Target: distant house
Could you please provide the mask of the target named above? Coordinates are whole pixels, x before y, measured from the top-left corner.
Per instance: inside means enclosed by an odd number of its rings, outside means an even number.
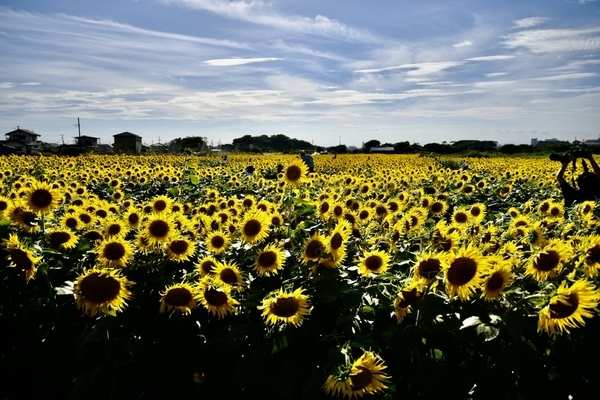
[[[532,138],[531,141],[531,146],[534,147],[542,147],[550,144],[554,144],[567,143],[569,142],[559,140],[555,138],[547,139],[543,140],[539,140],[536,138]]]
[[[394,151],[394,147],[392,146],[388,147],[370,147],[370,152],[373,153],[393,153]]]
[[[83,136],[79,136],[75,137],[77,145],[88,148],[95,147],[98,145],[99,138],[95,137],[88,136],[82,135]]]
[[[181,138],[176,138],[178,139],[174,139],[169,143],[168,150],[171,153],[178,153],[182,151],[183,147],[183,142]]]
[[[120,153],[129,153],[140,154],[142,150],[142,137],[137,135],[130,132],[124,132],[117,134],[113,135],[114,141],[113,148],[115,152]]]
[[[0,144],[13,148],[14,148],[17,154],[35,154],[41,151],[41,143],[38,139],[40,135],[32,131],[25,129],[19,128],[5,134],[7,140],[3,141],[0,141]]]
[[[584,139],[582,143],[585,146],[600,146],[600,138],[598,139]]]

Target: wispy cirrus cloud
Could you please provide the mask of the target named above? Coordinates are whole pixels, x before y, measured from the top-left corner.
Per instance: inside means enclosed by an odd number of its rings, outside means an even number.
[[[468,40],[460,42],[459,43],[453,44],[453,47],[459,48],[462,47],[466,47],[471,46],[474,44],[470,41]]]
[[[443,71],[444,70],[461,65],[464,62],[458,61],[442,61],[440,62],[434,62],[418,63],[404,64],[396,66],[379,68],[369,69],[355,70],[354,73],[376,73],[397,70],[408,70],[405,75],[412,76],[418,76],[431,74]]]
[[[515,29],[531,28],[532,27],[537,26],[549,20],[547,19],[549,18],[537,17],[531,17],[522,19],[514,21],[513,20],[513,24],[512,28]]]
[[[598,76],[598,74],[596,73],[573,73],[569,74],[566,74],[550,76],[545,77],[535,78],[535,80],[546,81],[568,80],[573,79],[578,79],[589,78]]]
[[[508,35],[504,37],[503,45],[508,49],[513,49],[523,47],[534,53],[567,52],[578,51],[588,51],[600,49],[600,28],[579,29],[556,29],[528,30]]]
[[[212,12],[226,18],[235,19],[285,30],[302,32],[352,42],[365,42],[370,43],[381,42],[382,38],[378,37],[367,30],[351,27],[337,20],[321,15],[311,18],[298,15],[283,15],[277,12],[271,7],[271,3],[264,2],[260,0],[236,0],[232,1],[210,0],[162,0],[170,4],[179,4],[194,9]]]
[[[220,59],[216,59],[204,61],[206,64],[214,66],[236,66],[254,63],[260,63],[265,62],[283,60],[280,58],[269,57],[271,58],[236,58]]]

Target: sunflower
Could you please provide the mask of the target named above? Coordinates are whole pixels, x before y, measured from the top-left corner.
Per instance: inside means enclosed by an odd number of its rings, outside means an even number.
[[[119,218],[113,217],[109,217],[101,223],[104,229],[104,233],[105,237],[110,238],[121,238],[125,237],[128,232],[127,224]]]
[[[268,324],[275,325],[279,323],[286,324],[291,324],[297,327],[301,325],[303,321],[311,312],[309,296],[304,294],[304,288],[299,288],[292,292],[287,292],[280,288],[279,291],[276,291],[267,296],[257,308],[262,311],[262,315]]]
[[[214,281],[210,275],[205,277],[200,281],[198,294],[196,298],[212,315],[217,315],[219,319],[224,318],[227,314],[236,312],[236,308],[240,303],[231,297],[231,286]]]
[[[49,183],[34,181],[28,189],[27,192],[27,203],[29,208],[35,212],[48,213],[58,206],[60,202],[59,197],[59,192],[55,189]]]
[[[528,275],[532,276],[539,281],[544,281],[557,275],[562,269],[565,263],[569,261],[573,253],[572,247],[558,239],[550,239],[547,245],[536,251],[530,256],[525,272]]]
[[[261,249],[255,259],[254,268],[260,276],[267,276],[276,275],[283,267],[285,260],[285,252],[275,245],[270,244]]]
[[[144,224],[142,231],[142,234],[151,247],[157,246],[161,246],[170,241],[177,235],[176,229],[172,217],[167,214],[156,215],[158,214],[152,214]]]
[[[456,252],[454,252],[444,259],[444,269],[445,275],[444,279],[447,293],[451,300],[457,293],[461,301],[465,301],[469,299],[471,295],[481,284],[482,278],[488,271],[488,263],[485,257],[483,257],[478,249],[471,245],[466,247],[462,247]]]
[[[217,267],[218,263],[218,261],[214,258],[210,256],[205,256],[196,263],[195,266],[198,271],[202,276],[207,275],[214,275],[214,272]]]
[[[10,205],[11,201],[7,197],[0,195],[0,216],[2,216],[8,209]]]
[[[217,263],[216,267],[214,270],[214,281],[227,285],[229,285],[238,290],[241,290],[245,284],[245,281],[242,273],[235,263],[229,262],[225,262],[221,263]]]
[[[269,215],[265,212],[257,209],[247,212],[244,216],[240,230],[243,241],[251,244],[259,242],[265,239],[269,234],[269,230],[270,220]]]
[[[165,251],[169,259],[178,262],[188,261],[194,254],[196,250],[196,247],[194,242],[184,237],[181,237],[168,242],[165,248]]]
[[[412,310],[412,304],[414,299],[421,296],[421,291],[422,287],[420,283],[416,281],[413,281],[399,291],[394,301],[394,313],[396,318],[399,325],[404,319]]]
[[[435,278],[442,269],[442,260],[439,254],[437,254],[430,252],[424,252],[416,256],[414,267],[413,278],[416,280],[424,280],[427,282],[429,282]]]
[[[472,217],[470,211],[467,207],[460,207],[454,211],[452,215],[452,223],[462,225],[467,224],[472,221]]]
[[[98,256],[98,261],[102,266],[109,267],[119,267],[124,268],[133,256],[133,250],[131,244],[127,241],[120,238],[107,238],[99,244],[95,251]]]
[[[25,272],[25,278],[27,282],[34,277],[37,270],[37,265],[42,259],[42,257],[37,257],[34,255],[32,250],[26,248],[20,241],[16,234],[10,234],[8,239],[4,239],[4,243],[9,254],[7,258],[11,263],[8,265],[14,266]]]
[[[338,259],[346,254],[345,247],[345,243],[349,238],[352,232],[352,226],[348,221],[344,220],[340,220],[334,229],[328,237],[326,241],[328,245],[331,252],[333,258]]]
[[[359,261],[358,269],[359,273],[365,277],[372,277],[375,275],[383,273],[387,271],[391,257],[390,255],[382,251],[378,250],[371,251],[365,252]]]
[[[166,196],[162,195],[156,197],[149,202],[150,207],[151,206],[154,213],[158,214],[170,212],[174,201]]]
[[[474,224],[479,224],[485,219],[486,213],[486,205],[483,203],[476,203],[472,205],[471,205],[468,211],[472,220]]]
[[[55,248],[59,248],[65,250],[75,248],[79,240],[77,236],[69,229],[51,228],[46,231],[46,239],[49,245]]]
[[[583,318],[592,318],[595,314],[594,309],[598,306],[600,299],[600,294],[591,282],[582,279],[575,282],[569,287],[567,287],[567,282],[563,281],[559,287],[556,294],[550,300],[546,306],[540,310],[538,320],[538,332],[545,331],[550,335],[568,333],[570,328],[577,328],[586,324]]]
[[[308,168],[305,163],[301,160],[294,160],[284,168],[283,173],[283,178],[286,183],[293,185],[297,185],[301,183],[304,178],[308,175]]]
[[[600,265],[600,235],[592,235],[583,238],[577,245],[578,250],[581,255],[579,259],[579,264],[583,266],[584,270],[584,275],[588,278],[594,278],[598,276]]]
[[[185,315],[191,314],[192,309],[196,307],[196,300],[195,298],[198,294],[198,289],[187,283],[179,283],[168,286],[160,295],[162,296],[161,301],[160,313],[173,309],[180,311]]]
[[[445,214],[449,207],[447,202],[439,199],[437,199],[432,202],[429,208],[429,210],[433,215],[437,216],[441,216]]]
[[[204,242],[208,251],[215,254],[220,254],[226,251],[229,245],[230,241],[229,237],[226,233],[217,230],[209,233],[205,238]]]
[[[577,212],[579,216],[583,219],[587,221],[593,219],[595,206],[595,202],[593,201],[583,201],[577,208]]]
[[[350,365],[342,368],[341,373],[334,375],[330,375],[323,386],[324,391],[329,395],[336,396],[342,395],[349,398],[362,397],[366,394],[375,394],[387,390],[386,381],[391,377],[382,372],[388,367],[384,365],[384,360],[378,355],[370,351],[364,351],[362,356]]]
[[[512,281],[511,263],[507,260],[505,260],[500,256],[496,256],[489,257],[490,270],[488,275],[483,280],[481,298],[489,302],[498,299],[501,293]]]
[[[126,301],[133,296],[127,287],[135,284],[120,275],[118,270],[113,270],[97,268],[85,269],[82,274],[78,276],[74,284],[73,292],[76,299],[76,306],[89,316],[94,316],[100,312],[110,315],[123,310],[126,306]]]
[[[308,239],[304,246],[302,255],[302,259],[306,264],[310,261],[316,261],[320,259],[323,254],[326,250],[326,238],[318,233],[316,233]]]
[[[67,212],[61,217],[60,221],[60,225],[65,228],[73,230],[75,230],[83,228],[83,224],[81,223],[77,217],[74,212]]]

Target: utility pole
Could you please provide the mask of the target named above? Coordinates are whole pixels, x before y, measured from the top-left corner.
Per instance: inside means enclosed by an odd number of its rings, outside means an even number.
[[[80,129],[80,120],[78,116],[78,125],[77,123],[78,128],[79,140],[78,139],[79,143],[79,148],[81,152],[82,149],[81,132]]]

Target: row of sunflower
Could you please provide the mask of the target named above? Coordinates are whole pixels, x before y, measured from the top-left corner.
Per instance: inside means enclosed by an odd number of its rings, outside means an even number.
[[[1,314],[13,345],[2,354],[10,369],[3,386],[12,389],[8,398],[46,394],[51,381],[55,396],[83,397],[205,396],[209,398],[308,398],[380,396],[385,398],[412,397],[501,398],[590,394],[593,369],[583,374],[571,367],[600,354],[596,340],[600,253],[599,212],[592,201],[565,210],[552,179],[553,163],[534,159],[472,159],[446,160],[414,156],[316,156],[317,172],[309,174],[299,158],[292,156],[230,156],[227,161],[211,157],[155,156],[8,157],[1,160],[0,230],[8,268],[3,268]],[[33,364],[40,366],[36,385],[23,386],[22,372]],[[256,167],[253,175],[243,174],[248,163]]]

